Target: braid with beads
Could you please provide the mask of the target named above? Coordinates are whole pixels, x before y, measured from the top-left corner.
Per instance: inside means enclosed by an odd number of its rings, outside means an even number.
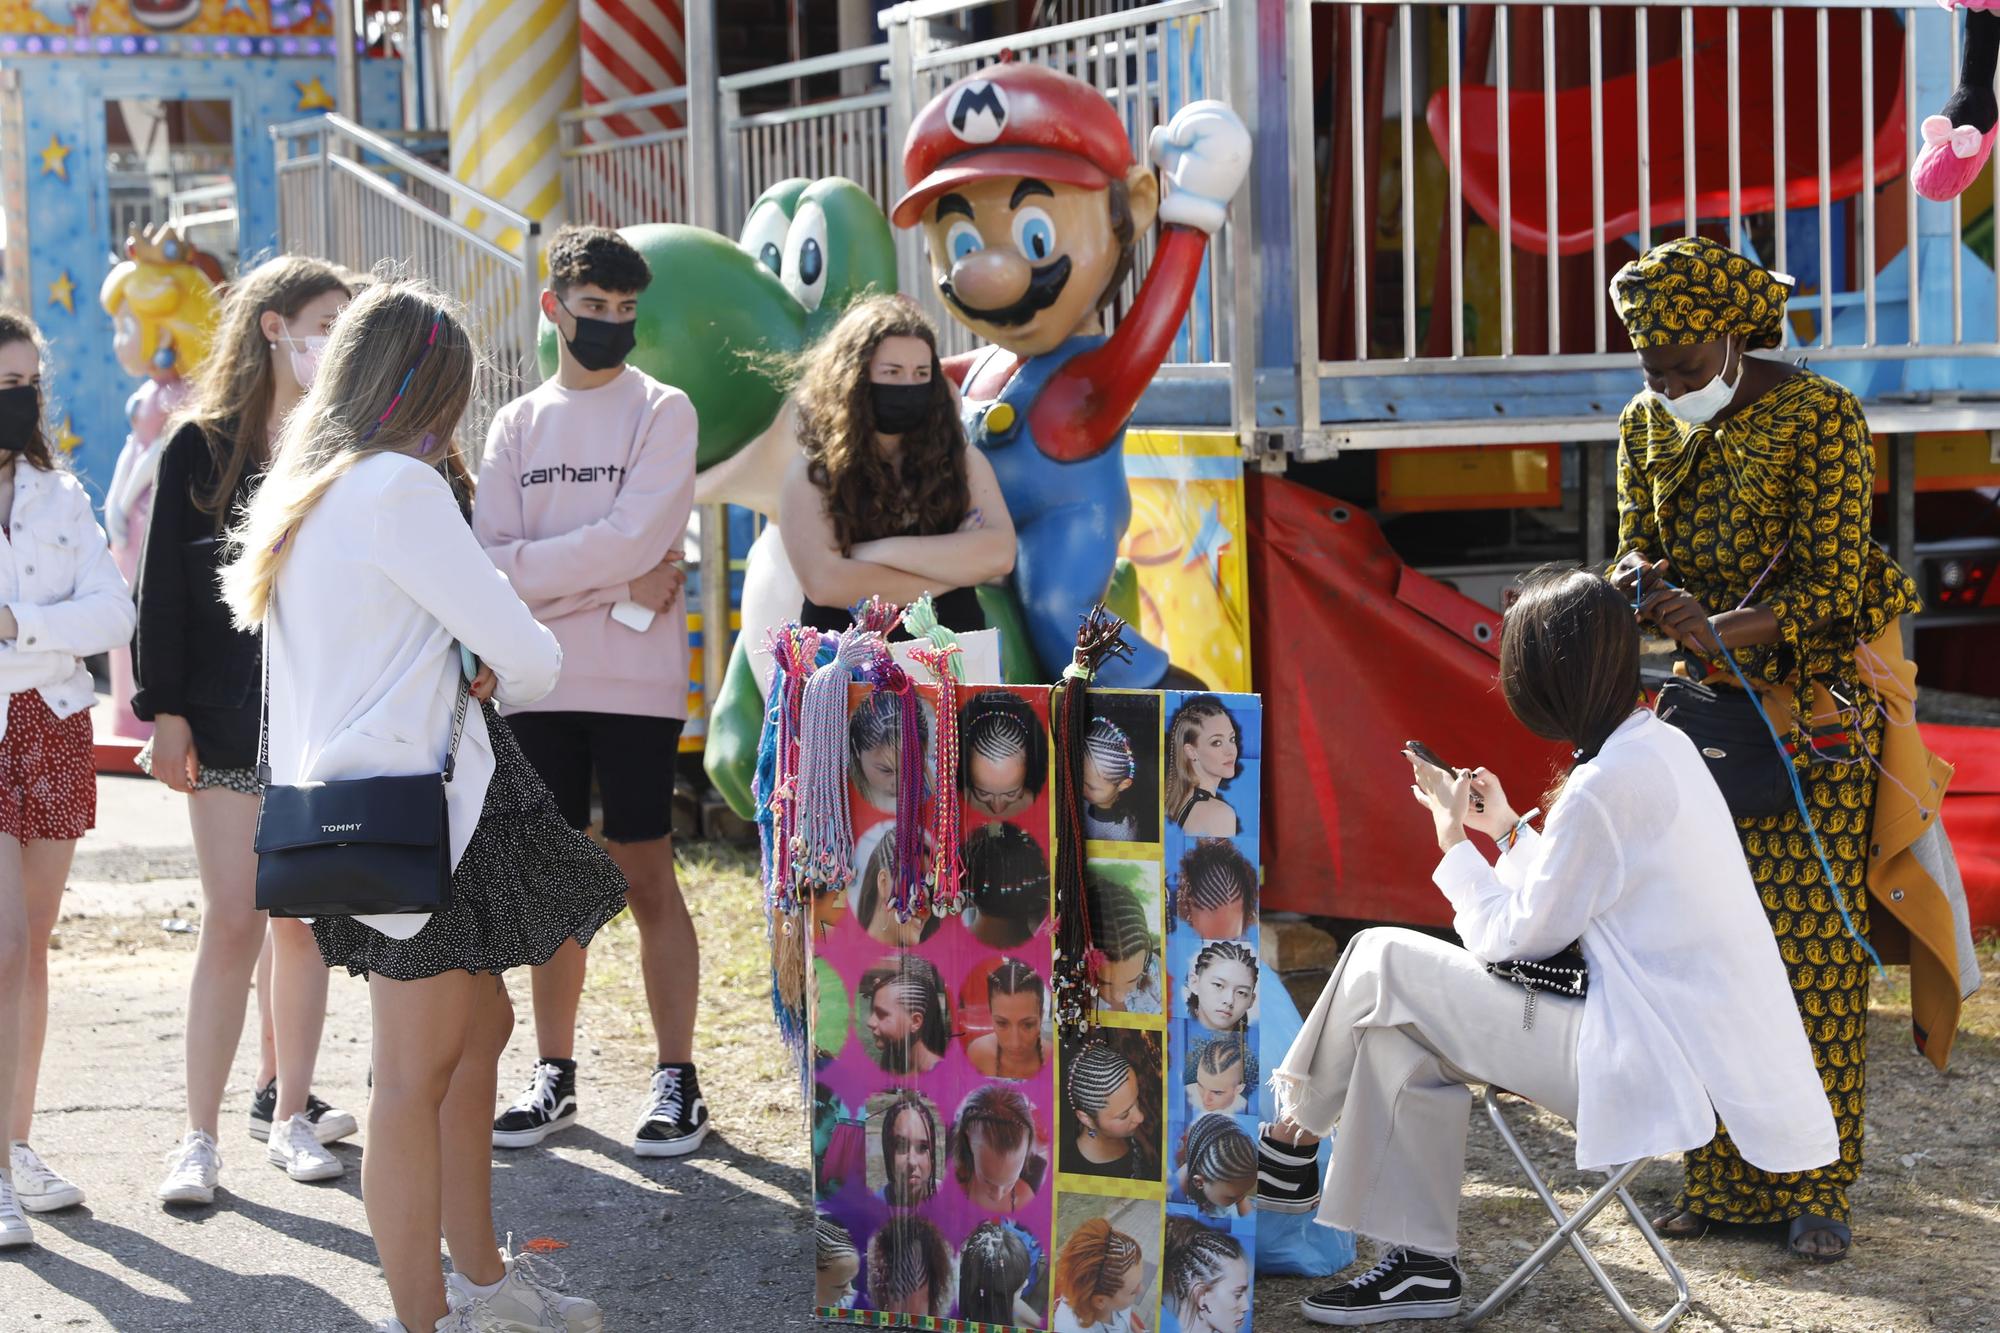
[[[1098,605],[1080,619],[1074,658],[1052,694],[1051,717],[1056,759],[1056,862],[1054,871],[1056,938],[1052,978],[1058,1028],[1067,1033],[1086,1033],[1094,1026],[1096,983],[1103,959],[1093,942],[1085,880],[1085,800],[1082,789],[1089,683],[1103,662],[1114,657],[1130,660],[1133,650],[1122,640],[1123,622]]]

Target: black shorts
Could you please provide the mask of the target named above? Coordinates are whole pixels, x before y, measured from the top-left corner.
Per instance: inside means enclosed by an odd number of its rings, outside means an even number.
[[[603,806],[603,837],[622,844],[669,837],[672,825],[672,800],[683,719],[575,711],[517,712],[505,718],[530,762],[550,790],[565,820],[575,829],[586,829],[591,823],[592,778],[594,774]]]

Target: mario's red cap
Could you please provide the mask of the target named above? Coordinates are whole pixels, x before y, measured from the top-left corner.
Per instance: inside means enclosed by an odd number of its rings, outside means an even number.
[[[891,216],[898,228],[916,225],[930,201],[964,183],[999,176],[1023,176],[1098,190],[1125,176],[1135,162],[1124,124],[1103,95],[1089,84],[1046,67],[1008,61],[952,83],[923,109],[911,127],[904,150],[904,174],[910,190],[895,203]]]

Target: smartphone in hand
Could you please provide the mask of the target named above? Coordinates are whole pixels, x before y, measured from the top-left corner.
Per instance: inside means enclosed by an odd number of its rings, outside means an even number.
[[[1446,778],[1455,778],[1458,770],[1447,763],[1425,744],[1418,740],[1412,739],[1405,742],[1404,752],[1440,773]],[[1475,794],[1471,799],[1471,807],[1475,812],[1484,813],[1485,801]]]

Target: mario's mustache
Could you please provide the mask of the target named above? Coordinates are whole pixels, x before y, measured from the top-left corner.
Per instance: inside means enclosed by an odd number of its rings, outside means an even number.
[[[1072,273],[1072,260],[1066,255],[1047,265],[1031,271],[1031,280],[1020,298],[1008,306],[994,309],[983,309],[966,304],[957,296],[948,277],[939,280],[939,289],[945,300],[970,320],[1001,327],[1014,327],[1028,322],[1059,299]]]

